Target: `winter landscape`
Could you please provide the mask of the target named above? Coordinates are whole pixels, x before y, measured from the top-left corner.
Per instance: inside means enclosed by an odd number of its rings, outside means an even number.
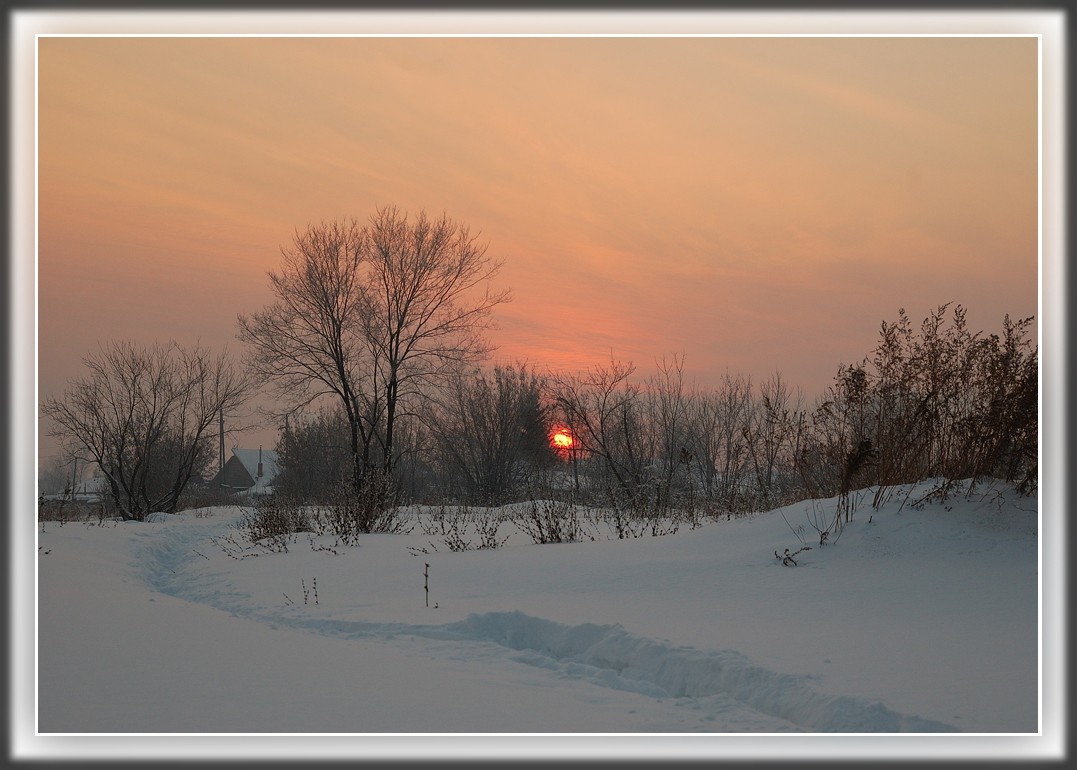
[[[1031,747],[1058,715],[1044,708],[1062,681],[1046,652],[1060,618],[1049,582],[1061,531],[1040,415],[1057,373],[1040,365],[1051,311],[1042,303],[1041,142],[1043,39],[1029,35],[919,37],[61,36],[37,38],[39,285],[35,520],[34,600],[33,733],[49,749],[152,756],[174,745],[193,756],[429,758],[999,757]]]
[[[40,543],[40,729],[45,732],[147,733],[1035,733],[1038,725],[1037,518],[1035,502],[996,482],[932,501],[930,484],[896,488],[878,510],[862,491],[857,512],[835,543],[822,547],[806,537],[814,514],[809,502],[656,537],[618,540],[601,524],[585,522],[582,542],[536,544],[507,522],[502,549],[453,551],[433,531],[439,512],[420,509],[411,535],[372,535],[344,548],[331,536],[307,533],[289,538],[286,552],[241,545],[236,508],[200,509],[140,522],[43,522]],[[773,554],[810,545],[787,567]],[[481,517],[522,515],[509,508],[471,511]],[[836,500],[814,503],[831,515]]]

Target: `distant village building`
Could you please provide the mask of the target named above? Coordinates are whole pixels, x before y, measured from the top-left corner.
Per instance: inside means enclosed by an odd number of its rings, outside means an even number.
[[[244,449],[234,448],[231,456],[219,472],[210,482],[211,486],[248,494],[268,494],[272,492],[272,485],[278,471],[278,456],[276,451],[259,449]]]
[[[40,493],[41,498],[47,500],[69,500],[85,502],[99,502],[108,492],[109,488],[107,479],[98,472],[87,479],[78,480],[73,490],[68,484],[62,492]]]

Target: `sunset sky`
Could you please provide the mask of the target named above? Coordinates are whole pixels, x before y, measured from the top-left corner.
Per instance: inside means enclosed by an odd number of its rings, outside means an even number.
[[[776,370],[814,400],[841,365],[869,354],[881,323],[905,307],[915,322],[944,301],[964,304],[973,330],[998,331],[1003,317],[1037,315],[1037,41],[1033,38],[112,38],[48,37],[39,41],[38,163],[39,379],[41,396],[59,395],[100,342],[121,338],[202,343],[244,353],[236,337],[236,314],[257,311],[271,300],[267,278],[296,229],[321,220],[368,217],[379,205],[448,215],[478,231],[504,267],[494,286],[511,288],[515,300],[496,311],[495,358],[575,372],[617,358],[650,375],[656,358],[683,352],[687,374],[704,386],[728,372],[764,379]],[[41,424],[42,456],[55,451]],[[248,442],[272,444],[272,434],[256,434]]]

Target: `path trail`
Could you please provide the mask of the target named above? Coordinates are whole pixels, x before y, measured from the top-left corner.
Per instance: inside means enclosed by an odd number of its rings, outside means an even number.
[[[489,662],[491,658],[526,664],[546,671],[551,679],[579,681],[663,700],[672,699],[678,709],[698,713],[701,728],[713,732],[824,732],[850,733],[951,732],[958,728],[939,722],[894,712],[875,701],[820,692],[804,677],[776,672],[757,665],[741,653],[733,650],[703,651],[635,636],[618,625],[584,624],[566,625],[516,612],[477,613],[454,623],[425,625],[300,617],[284,608],[264,606],[231,586],[225,579],[200,569],[199,558],[216,547],[210,541],[230,531],[232,520],[157,526],[141,534],[143,541],[135,560],[145,584],[160,593],[211,607],[276,628],[288,628],[343,639],[353,639],[422,649],[422,653],[459,661]]]

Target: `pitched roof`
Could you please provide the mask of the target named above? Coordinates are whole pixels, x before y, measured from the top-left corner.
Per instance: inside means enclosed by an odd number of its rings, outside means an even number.
[[[273,450],[232,448],[233,454],[242,464],[254,481],[256,489],[271,485],[278,471],[278,453]],[[258,477],[258,470],[259,458],[261,458],[262,468],[262,476]]]

